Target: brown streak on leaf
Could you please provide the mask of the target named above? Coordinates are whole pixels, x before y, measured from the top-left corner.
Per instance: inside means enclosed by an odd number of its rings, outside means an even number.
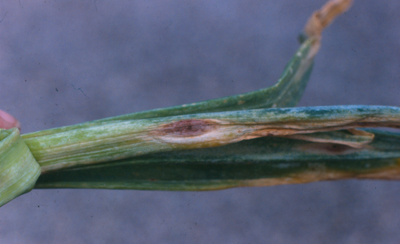
[[[319,181],[336,180],[352,178],[354,174],[348,172],[332,171],[327,172],[313,171],[308,171],[310,172],[305,172],[291,175],[286,177],[278,178],[270,178],[251,180],[247,180],[243,181],[241,186],[251,187],[272,186],[276,185],[297,184],[301,184]]]
[[[363,150],[361,149],[353,148],[345,145],[326,143],[310,143],[306,144],[303,144],[292,149],[299,151],[306,152],[307,152],[315,154],[334,155],[344,155],[354,153],[358,151]]]
[[[251,180],[245,180],[241,182],[240,186],[248,187],[261,186],[268,186],[290,184],[300,184],[314,182],[318,181],[339,180],[355,178],[358,179],[388,180],[400,180],[400,159],[397,159],[397,164],[391,166],[378,169],[372,169],[366,172],[354,173],[356,172],[347,172],[335,170],[323,170],[309,171],[301,173],[294,174],[290,176],[278,178],[270,178]]]
[[[215,129],[218,124],[214,120],[200,119],[190,119],[186,120],[183,120],[166,124],[160,127],[153,132],[159,136],[182,137],[190,137],[199,136]]]
[[[400,159],[397,159],[397,163],[389,167],[383,168],[384,169],[373,170],[370,172],[362,174],[356,176],[356,178],[361,179],[368,179],[387,180],[400,180]]]

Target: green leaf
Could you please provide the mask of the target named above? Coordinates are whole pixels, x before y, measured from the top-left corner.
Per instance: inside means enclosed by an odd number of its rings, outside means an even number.
[[[172,190],[212,190],[243,186],[261,186],[281,184],[309,182],[319,180],[328,180],[348,178],[382,178],[400,173],[400,134],[369,130],[376,135],[374,141],[365,148],[352,148],[347,146],[324,143],[315,143],[283,138],[262,138],[250,140],[215,148],[200,149],[153,154],[102,164],[83,166],[48,173],[41,175],[35,187],[40,188],[88,188],[121,189]]]
[[[36,185],[37,188],[58,187],[182,190],[208,190],[239,186],[252,186],[307,182],[316,180],[352,177],[389,177],[396,177],[399,173],[399,135],[376,132],[377,137],[372,133],[353,129],[361,127],[400,127],[400,108],[372,106],[343,106],[275,109],[279,107],[290,107],[295,105],[301,97],[311,73],[314,57],[320,46],[321,32],[336,16],[349,8],[351,1],[329,1],[320,11],[315,12],[306,25],[304,42],[288,64],[276,85],[250,93],[179,106],[136,113],[23,135],[21,139],[18,129],[0,131],[0,205],[31,189],[39,174],[43,173]]]
[[[340,130],[364,127],[400,127],[400,108],[379,106],[331,106],[329,107],[316,107],[273,109],[260,109],[185,115],[159,118],[124,121],[117,122],[113,121],[100,123],[96,126],[80,129],[71,129],[67,131],[41,136],[24,135],[23,138],[41,167],[42,172],[85,164],[92,164],[165,151],[222,146],[239,141],[268,136],[288,136]],[[336,137],[331,140],[340,141]]]
[[[135,113],[102,119],[75,125],[36,132],[25,135],[27,137],[40,136],[68,131],[74,129],[80,129],[87,128],[98,125],[104,122],[113,122],[137,119],[145,119],[190,114],[210,112],[229,111],[250,109],[259,108],[288,107],[296,105],[303,93],[311,74],[313,63],[313,55],[310,55],[310,50],[314,42],[314,39],[307,39],[300,47],[286,66],[279,80],[274,86],[243,94],[195,103],[187,104]]]

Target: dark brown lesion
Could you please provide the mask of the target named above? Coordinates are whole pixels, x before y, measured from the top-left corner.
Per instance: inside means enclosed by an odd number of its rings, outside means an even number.
[[[212,120],[204,119],[189,119],[187,120],[182,120],[175,122],[170,123],[163,125],[158,129],[154,130],[154,133],[159,136],[182,137],[190,137],[199,136],[213,130],[217,127],[218,123]]]
[[[344,145],[329,143],[305,143],[294,148],[294,150],[311,153],[313,154],[338,155],[344,155],[354,153],[363,150],[363,148],[355,148]]]

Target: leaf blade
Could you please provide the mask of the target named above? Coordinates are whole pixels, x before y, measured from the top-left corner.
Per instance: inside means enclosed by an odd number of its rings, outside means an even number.
[[[213,190],[244,186],[261,186],[294,183],[303,183],[321,180],[329,180],[351,178],[373,178],[396,177],[400,178],[400,134],[383,132],[372,130],[376,137],[368,148],[358,149],[344,146],[336,147],[334,145],[300,141],[283,138],[263,138],[240,142],[217,148],[200,149],[156,154],[138,157],[105,164],[78,167],[45,174],[40,177],[35,188],[86,188],[119,189],[172,190]]]

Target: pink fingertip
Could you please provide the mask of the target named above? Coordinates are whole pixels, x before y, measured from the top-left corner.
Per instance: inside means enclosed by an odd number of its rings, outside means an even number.
[[[13,128],[16,127],[20,130],[20,122],[17,120],[12,116],[6,112],[1,110],[0,111],[0,128],[7,129]]]

